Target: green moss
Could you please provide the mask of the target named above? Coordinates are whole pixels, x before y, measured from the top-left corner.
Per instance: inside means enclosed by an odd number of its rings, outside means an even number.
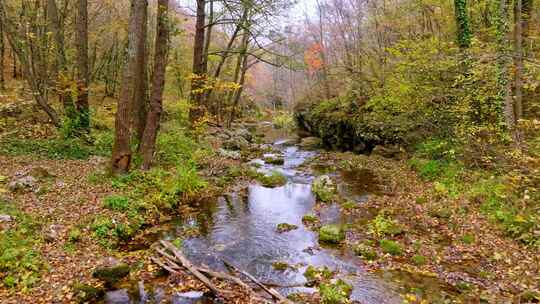
[[[75,283],[72,288],[73,288],[74,295],[76,299],[79,303],[87,303],[97,301],[102,298],[105,294],[105,293],[103,289],[94,287],[90,285],[78,283]]]
[[[80,241],[82,237],[82,233],[79,228],[74,228],[70,230],[68,234],[68,241],[72,243],[75,243]]]
[[[265,187],[272,188],[282,186],[286,184],[287,180],[285,176],[279,172],[278,171],[274,171],[269,174],[270,175],[259,174],[256,179]]]
[[[324,225],[320,227],[319,232],[319,242],[334,243],[338,243],[342,242],[345,238],[345,232],[342,226],[333,224],[329,224],[331,225]]]
[[[307,214],[302,217],[302,221],[304,224],[305,225],[313,225],[319,223],[319,218],[315,215],[311,214]]]
[[[469,245],[474,243],[475,242],[475,238],[474,235],[470,234],[465,234],[461,237],[461,241],[464,243]]]
[[[335,185],[329,176],[324,175],[315,179],[312,185],[312,191],[315,195],[318,200],[324,202],[330,202],[333,198],[337,190]]]
[[[311,265],[309,265],[306,269],[304,273],[304,277],[310,282],[317,282],[323,280],[328,280],[332,278],[334,274],[329,268],[325,266],[320,268],[315,267]]]
[[[286,262],[279,261],[277,262],[272,263],[272,267],[276,270],[281,271],[283,271],[290,267]]]
[[[413,255],[411,259],[413,263],[419,266],[426,264],[427,260],[428,259],[424,256],[420,255]]]
[[[299,227],[296,225],[285,223],[281,223],[277,225],[277,232],[281,233],[286,232],[297,229]]]
[[[402,249],[399,243],[396,242],[392,240],[390,240],[384,239],[380,241],[380,246],[383,252],[388,254],[395,255],[401,255],[403,250]]]
[[[321,297],[321,303],[326,304],[345,304],[349,303],[349,298],[352,291],[352,286],[343,281],[344,280],[339,279],[336,283],[332,284],[328,283],[329,284],[323,283],[319,286],[319,293]]]

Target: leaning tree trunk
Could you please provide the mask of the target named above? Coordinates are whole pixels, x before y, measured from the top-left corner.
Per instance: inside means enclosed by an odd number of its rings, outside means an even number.
[[[137,75],[136,73],[142,69],[138,66],[141,62],[137,56],[140,55],[138,51],[138,47],[144,36],[141,32],[141,17],[145,14],[142,11],[146,9],[146,0],[132,0],[130,16],[128,28],[128,38],[127,61],[124,67],[122,84],[115,120],[115,138],[112,153],[111,167],[114,174],[127,173],[129,170],[132,158],[132,152],[130,146],[133,102],[134,92],[136,91]]]
[[[155,52],[154,69],[153,73],[152,90],[150,100],[150,109],[147,116],[145,129],[142,138],[140,149],[143,159],[142,169],[146,170],[150,168],[153,161],[157,135],[159,129],[162,110],[162,98],[165,81],[165,73],[168,60],[169,38],[169,33],[167,21],[168,7],[169,0],[159,0],[156,27]]]
[[[80,131],[89,132],[90,125],[88,93],[89,79],[88,45],[88,7],[87,0],[78,0],[78,14],[76,20],[76,28],[77,62],[78,67],[77,70],[77,85],[78,91],[77,95],[76,108],[78,114]]]

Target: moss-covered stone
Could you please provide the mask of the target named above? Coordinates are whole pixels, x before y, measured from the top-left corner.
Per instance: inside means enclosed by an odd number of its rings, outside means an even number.
[[[352,286],[343,281],[344,280],[339,279],[334,283],[330,283],[326,284],[324,283],[319,286],[319,293],[321,297],[321,303],[326,304],[345,304],[349,302],[350,295],[352,291]]]
[[[322,280],[328,280],[332,278],[334,274],[327,266],[318,268],[311,265],[309,265],[306,269],[304,273],[304,277],[308,280],[308,282],[312,283],[318,282]]]
[[[330,225],[324,225],[320,227],[319,232],[319,240],[320,242],[331,243],[338,243],[342,242],[345,238],[345,232],[342,226],[333,224],[328,224]]]
[[[284,163],[284,158],[276,156],[268,156],[263,159],[265,163],[275,165],[283,165]]]
[[[317,224],[320,222],[318,217],[315,215],[311,214],[307,214],[302,217],[302,223],[307,226],[312,226]]]
[[[281,223],[277,225],[277,232],[281,233],[286,232],[297,229],[298,227],[297,225],[285,223]]]
[[[272,266],[275,270],[282,271],[283,271],[290,267],[286,262],[278,261],[273,263],[272,262]]]
[[[100,267],[96,268],[93,273],[93,277],[103,281],[108,285],[112,285],[116,283],[120,280],[125,277],[130,273],[130,266],[124,263],[121,263],[113,266],[108,266]]]
[[[318,200],[324,202],[330,202],[334,196],[337,192],[337,188],[335,184],[332,180],[328,175],[324,175],[317,177],[314,181],[312,185],[312,191],[315,195]]]
[[[276,187],[282,186],[286,184],[287,180],[285,176],[279,172],[275,171],[272,172],[272,173],[268,175],[260,174],[256,176],[256,179],[265,187],[273,188]]]

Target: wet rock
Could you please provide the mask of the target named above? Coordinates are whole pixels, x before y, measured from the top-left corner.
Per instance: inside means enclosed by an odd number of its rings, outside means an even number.
[[[331,243],[338,243],[342,242],[345,238],[345,232],[341,226],[333,224],[328,224],[330,225],[324,225],[320,227],[319,232],[319,240],[320,242]]]
[[[237,151],[226,150],[222,148],[218,148],[217,152],[219,156],[232,159],[237,160],[241,158],[241,154]]]
[[[121,290],[117,290],[111,291],[106,293],[105,298],[105,303],[108,304],[130,304],[132,303],[129,296],[127,289],[119,289]]]
[[[318,177],[313,181],[312,191],[315,195],[317,199],[323,202],[330,202],[337,191],[337,187],[331,178],[327,175],[323,175]]]
[[[174,294],[171,300],[171,304],[206,304],[213,303],[212,298],[200,291],[188,291],[190,292],[178,293]]]
[[[244,138],[240,136],[235,136],[223,142],[223,147],[224,149],[233,150],[245,150],[249,148],[249,142]]]
[[[283,223],[281,223],[277,225],[277,232],[282,233],[297,229],[298,229],[298,226],[293,224]]]
[[[105,262],[104,262],[102,266],[96,268],[93,273],[93,277],[103,281],[110,286],[116,283],[120,280],[128,275],[130,271],[130,268],[128,264],[118,262],[115,258],[107,258]]]
[[[398,158],[404,153],[403,149],[396,145],[388,145],[384,146],[382,145],[378,145],[373,148],[373,149],[371,153],[373,155],[378,155],[387,158]]]
[[[43,233],[44,239],[47,242],[51,243],[57,240],[60,236],[60,231],[62,230],[63,226],[61,225],[51,225],[45,229]]]
[[[31,190],[32,191],[36,191],[38,187],[37,186],[37,179],[32,176],[28,175],[20,177],[17,177],[8,184],[8,189],[13,192],[19,192]]]
[[[301,147],[305,149],[316,149],[321,147],[322,141],[320,138],[316,137],[306,137],[301,139],[300,146]]]
[[[0,223],[8,223],[13,221],[13,217],[9,215],[1,214],[0,215]]]

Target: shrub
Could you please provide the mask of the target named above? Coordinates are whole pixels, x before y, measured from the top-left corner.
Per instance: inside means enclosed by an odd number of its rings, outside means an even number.
[[[295,124],[294,117],[291,113],[285,112],[277,112],[279,113],[275,114],[272,121],[275,128],[280,129],[282,129],[291,130],[295,128]]]
[[[402,249],[398,242],[391,240],[384,239],[380,241],[380,246],[383,252],[388,254],[395,255],[401,255],[402,253]]]

